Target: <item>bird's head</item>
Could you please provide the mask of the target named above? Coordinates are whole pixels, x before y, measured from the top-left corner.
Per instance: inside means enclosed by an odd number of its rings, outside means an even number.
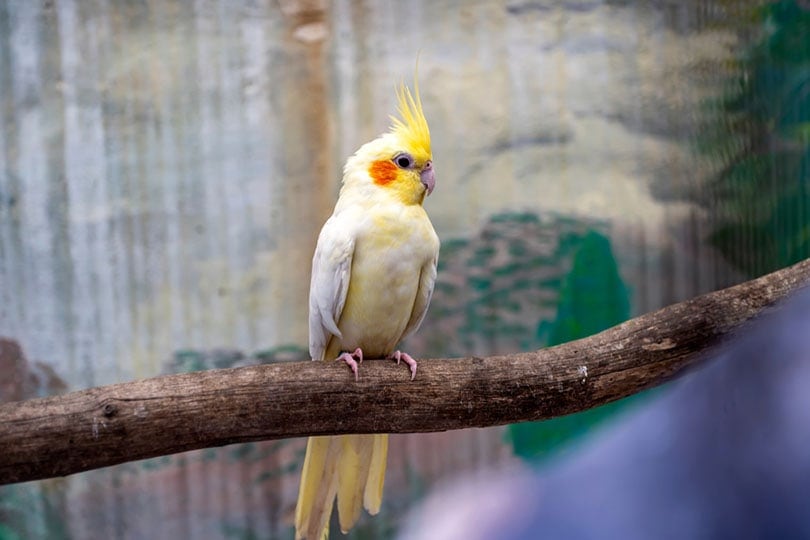
[[[429,127],[423,113],[418,83],[414,84],[414,94],[403,84],[397,89],[398,109],[399,117],[391,116],[392,125],[389,131],[376,139],[364,145],[347,161],[344,173],[344,190],[358,189],[366,194],[386,196],[392,196],[405,204],[421,204],[426,196],[432,192],[435,186],[435,179],[432,158]]]

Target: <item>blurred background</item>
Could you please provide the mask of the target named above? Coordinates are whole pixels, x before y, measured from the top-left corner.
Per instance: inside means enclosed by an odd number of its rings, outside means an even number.
[[[438,282],[430,310],[420,332],[404,346],[415,356],[481,355],[529,350],[583,337],[639,314],[788,265],[810,255],[810,5],[805,1],[615,0],[397,2],[334,0],[1,0],[0,5],[0,400],[13,401],[168,373],[307,358],[307,300],[310,261],[318,231],[335,203],[344,158],[387,128],[397,82],[411,82],[418,52],[421,95],[432,133],[438,188],[425,204],[442,240]],[[55,538],[289,538],[304,440],[284,440],[224,447],[137,462],[64,478],[0,487],[0,539]],[[392,437],[382,514],[363,518],[349,538],[390,538],[404,513],[435,484],[460,474],[518,462],[546,463],[588,442],[588,434],[652,398],[643,394],[578,415],[516,426]]]

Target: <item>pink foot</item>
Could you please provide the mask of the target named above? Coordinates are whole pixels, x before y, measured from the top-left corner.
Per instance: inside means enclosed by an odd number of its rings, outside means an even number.
[[[363,359],[363,354],[361,349],[357,348],[353,353],[345,352],[341,353],[337,359],[345,361],[347,365],[348,364],[355,376],[355,380],[358,381],[359,380],[358,369],[358,363],[362,363]],[[357,358],[357,361],[354,359]]]
[[[409,366],[411,373],[411,380],[414,380],[416,374],[417,368],[417,363],[415,359],[408,354],[397,350],[388,357],[389,359],[396,360],[398,365],[402,361]]]

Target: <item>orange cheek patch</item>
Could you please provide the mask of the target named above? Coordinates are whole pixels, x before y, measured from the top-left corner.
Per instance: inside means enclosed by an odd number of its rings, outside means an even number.
[[[372,163],[368,170],[369,174],[375,183],[379,185],[385,185],[395,180],[397,177],[398,170],[396,165],[390,161],[386,160],[380,160]]]

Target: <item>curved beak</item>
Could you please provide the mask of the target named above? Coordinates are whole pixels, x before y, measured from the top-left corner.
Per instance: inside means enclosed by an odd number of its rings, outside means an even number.
[[[435,179],[434,170],[432,165],[432,161],[428,160],[426,163],[420,174],[421,183],[425,186],[427,195],[430,195],[433,190],[435,186]]]

